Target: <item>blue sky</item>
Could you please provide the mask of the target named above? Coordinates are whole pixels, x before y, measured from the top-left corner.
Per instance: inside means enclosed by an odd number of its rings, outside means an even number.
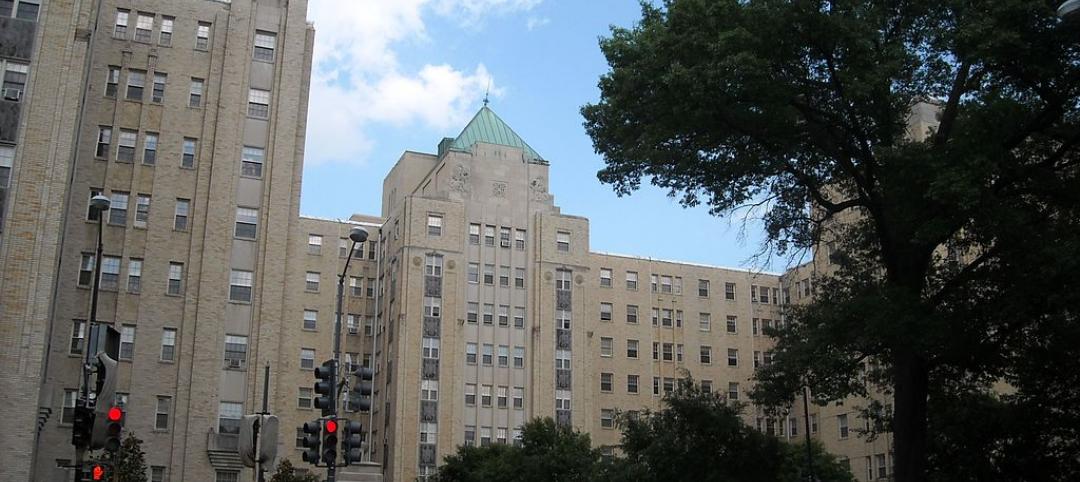
[[[630,26],[641,16],[637,0],[556,1],[539,0],[310,0],[309,17],[316,27],[316,55],[313,76],[301,208],[303,214],[342,219],[356,212],[379,215],[382,180],[404,150],[434,152],[440,138],[456,136],[479,107],[489,84],[492,109],[551,163],[550,190],[563,212],[590,218],[592,250],[736,267],[782,269],[784,261],[749,261],[759,247],[760,227],[752,223],[743,233],[742,222],[709,216],[703,208],[684,209],[658,189],[648,186],[628,197],[619,198],[595,177],[602,164],[583,128],[580,106],[598,100],[597,79],[608,69],[597,40],[609,32],[609,25]]]

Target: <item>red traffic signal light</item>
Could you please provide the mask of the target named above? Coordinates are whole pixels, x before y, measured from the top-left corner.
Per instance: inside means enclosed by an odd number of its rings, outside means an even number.
[[[336,420],[332,419],[326,421],[325,426],[325,431],[329,433],[336,433],[338,428]]]
[[[94,465],[91,471],[92,480],[97,481],[101,480],[105,480],[105,470],[103,466],[99,465]]]
[[[116,406],[112,406],[107,413],[107,417],[109,421],[114,422],[120,421],[123,415],[123,410]]]

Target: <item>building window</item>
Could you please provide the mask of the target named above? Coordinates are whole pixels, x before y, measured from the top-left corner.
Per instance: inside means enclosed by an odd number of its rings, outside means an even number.
[[[514,346],[514,368],[524,368],[525,348],[520,346]]]
[[[109,210],[108,209],[109,215],[108,224],[126,226],[127,220],[127,212],[129,197],[129,192],[113,191],[111,195],[111,200]]]
[[[132,360],[135,340],[136,328],[134,325],[122,325],[120,335],[119,359],[128,361]]]
[[[421,380],[421,400],[426,401],[438,401],[438,380]]]
[[[627,375],[627,392],[635,394],[639,392],[639,375]]]
[[[209,46],[211,24],[207,22],[198,22],[196,32],[196,37],[195,50],[207,50]]]
[[[600,352],[601,356],[606,357],[611,357],[613,354],[613,338],[609,337],[600,337]]]
[[[469,263],[467,270],[467,281],[470,283],[479,283],[479,263]]]
[[[468,406],[474,406],[476,403],[476,385],[467,383],[465,386],[464,394],[465,396],[465,404]]]
[[[563,269],[556,269],[556,290],[561,291],[569,291],[571,287],[570,281],[573,273],[569,270]]]
[[[498,312],[499,326],[504,326],[504,327],[509,325],[509,305],[499,305]]]
[[[182,292],[183,268],[183,263],[171,262],[170,261],[167,282],[167,295],[180,295]]]
[[[253,58],[260,61],[271,62],[274,60],[274,53],[276,41],[276,34],[264,31],[256,31],[254,41],[254,47]]]
[[[236,209],[235,226],[234,234],[236,238],[249,239],[255,239],[257,234],[258,209],[244,208],[241,207]]]
[[[157,103],[162,103],[164,99],[166,82],[167,82],[167,74],[163,73],[155,73],[153,78],[152,95],[151,101]]]
[[[229,300],[239,302],[251,302],[252,298],[253,272],[242,270],[232,270],[230,274],[230,285]]]
[[[3,84],[2,82],[3,98],[6,100],[19,102],[24,92],[28,75],[29,65],[10,61],[2,61],[5,66],[3,70]]]
[[[235,471],[223,470],[216,470],[216,478],[215,482],[239,482],[239,472]]]
[[[102,256],[100,288],[107,291],[116,291],[118,287],[121,259],[120,257],[108,256]]]
[[[305,330],[315,330],[317,326],[317,311],[313,310],[304,310],[303,315],[303,321],[302,328]]]
[[[159,36],[159,44],[163,46],[170,46],[171,42],[174,24],[174,17],[163,16]]]
[[[514,328],[524,328],[525,324],[525,307],[514,307]]]
[[[556,352],[556,369],[561,370],[571,370],[571,353],[569,350],[565,350],[558,349]]]
[[[660,277],[661,293],[668,294],[672,294],[672,276],[663,275]]]
[[[470,223],[468,229],[469,239],[469,243],[474,245],[478,245],[480,240],[480,225],[475,223]]]
[[[125,39],[126,37],[128,24],[130,13],[128,10],[118,9],[115,16],[113,36],[117,38]]]
[[[37,20],[38,13],[40,6],[40,0],[5,0],[0,2],[0,17],[10,17],[14,12],[14,17],[25,20],[33,21]]]
[[[482,364],[485,366],[493,366],[494,348],[494,344],[483,344],[482,347],[483,350],[482,355]]]
[[[155,414],[155,430],[168,430],[169,428],[171,404],[171,397],[165,396],[158,396],[157,399]]]
[[[500,266],[499,271],[499,286],[504,287],[509,287],[510,275],[510,266]]]
[[[840,439],[847,439],[849,434],[848,419],[847,414],[842,414],[838,415],[837,414],[838,435]]]
[[[143,163],[147,165],[154,165],[156,162],[156,155],[158,140],[158,135],[155,133],[146,133],[144,140],[144,148]]]
[[[316,272],[306,272],[305,279],[305,287],[306,291],[313,292],[318,292],[320,283],[320,273]]]
[[[422,357],[426,359],[439,359],[440,343],[439,338],[427,337],[423,337],[422,342]]]
[[[508,408],[508,387],[504,386],[499,386],[496,393],[497,407],[500,408]]]
[[[248,116],[256,118],[265,119],[269,118],[269,113],[270,91],[266,90],[250,88],[249,91]]]
[[[92,282],[95,260],[95,255],[84,253],[81,255],[80,270],[78,280],[78,285],[84,287],[89,287]]]
[[[190,204],[190,200],[181,198],[177,198],[174,213],[174,230],[181,231],[186,231],[187,229]]]
[[[466,321],[470,323],[477,323],[478,321],[479,304],[475,302],[467,302],[466,307]]]
[[[609,392],[613,391],[613,373],[601,373],[600,380],[600,390],[603,392]]]
[[[150,482],[166,482],[166,468],[162,466],[151,466]]]
[[[182,158],[181,167],[188,168],[193,168],[195,164],[196,160],[197,139],[184,137],[182,145]]]
[[[503,367],[507,367],[509,363],[509,347],[505,345],[498,345],[498,366]]]
[[[86,322],[83,320],[74,320],[72,326],[72,332],[69,347],[69,354],[78,355],[83,353],[84,342],[86,335]]]
[[[300,368],[304,370],[310,370],[314,369],[315,361],[315,350],[307,348],[301,348],[300,353]]]
[[[710,284],[709,280],[699,279],[698,282],[698,297],[709,297],[709,284]]]
[[[127,162],[129,163],[134,161],[137,139],[137,132],[132,130],[121,129],[119,134],[117,155],[116,160],[119,162]]]
[[[612,270],[609,268],[600,268],[600,287],[612,287]]]
[[[700,363],[705,364],[711,364],[711,347],[703,344],[700,348]]]
[[[350,292],[352,296],[357,297],[363,297],[363,277],[350,277]]]
[[[627,341],[627,357],[634,359],[638,358],[639,348],[639,340],[629,339]]]
[[[726,321],[726,330],[728,334],[733,334],[737,333],[737,316],[727,316]]]
[[[494,285],[494,265],[490,264],[485,264],[483,271],[483,283],[486,285]]]
[[[375,297],[376,279],[374,278],[367,278],[366,289],[366,294],[365,292],[367,298],[372,299]]]
[[[224,349],[224,367],[227,369],[243,369],[246,364],[246,360],[248,340],[246,336],[226,335]]]
[[[505,248],[510,248],[511,242],[511,228],[507,227],[502,227],[499,232],[500,242],[500,247]]]
[[[107,76],[106,86],[104,95],[107,97],[115,97],[117,93],[120,74],[120,67],[114,66],[109,66]]]
[[[129,70],[128,74],[126,92],[126,99],[140,101],[143,99],[143,93],[145,85],[145,80],[146,72],[138,70]]]
[[[571,392],[568,390],[556,390],[555,396],[556,398],[556,410],[571,410]]]
[[[556,243],[558,251],[568,252],[570,247],[570,233],[566,231],[558,231],[556,237]]]
[[[137,15],[136,30],[135,28],[134,40],[138,42],[149,43],[152,37],[152,32],[154,20],[154,15],[141,12]]]
[[[441,316],[441,298],[437,297],[423,297],[424,309],[424,316],[437,318]]]
[[[242,404],[233,402],[219,402],[219,418],[218,433],[225,434],[239,434],[240,430],[240,423],[243,413]]]
[[[739,383],[735,382],[729,382],[728,387],[728,400],[733,400],[731,401],[739,400]]]
[[[486,225],[484,229],[484,244],[487,246],[494,247],[495,243],[495,226],[490,225]]]
[[[526,230],[522,229],[515,229],[515,249],[520,251],[524,251],[526,244]]]
[[[427,216],[427,232],[429,236],[441,236],[442,232],[442,222],[443,220],[442,215],[429,213]]]
[[[633,271],[627,271],[625,281],[626,285],[626,289],[631,290],[637,290],[638,286],[638,273]]]
[[[738,366],[738,349],[727,349],[727,361],[728,365],[733,367]]]
[[[600,321],[612,321],[612,316],[613,306],[611,303],[602,302],[600,305]]]
[[[162,361],[174,361],[175,359],[176,336],[177,332],[176,329],[170,328],[164,328],[162,332],[160,359]]]
[[[298,403],[297,407],[303,409],[311,409],[313,406],[313,389],[309,387],[300,387],[298,390]]]
[[[261,178],[264,160],[264,149],[255,147],[244,146],[242,150],[241,175],[246,177]]]
[[[476,364],[477,360],[477,343],[466,343],[466,364]]]
[[[481,406],[486,407],[490,407],[492,403],[492,385],[481,385]]]
[[[204,80],[200,78],[191,78],[189,93],[189,107],[201,107],[204,88]]]
[[[128,278],[127,291],[130,293],[136,294],[141,292],[141,279],[142,259],[130,258],[129,263]]]
[[[514,387],[513,392],[513,408],[520,410],[524,408],[524,387]]]
[[[321,249],[323,238],[321,235],[309,234],[308,249],[309,254],[317,255],[321,254]]]
[[[480,438],[480,446],[483,447],[489,446],[491,443],[491,427],[485,427],[481,427]]]
[[[601,409],[601,428],[614,428],[614,409]]]
[[[145,228],[148,221],[151,198],[151,195],[141,194],[136,195],[136,213],[133,225],[135,227]]]
[[[515,278],[514,282],[515,288],[524,289],[525,287],[525,278],[526,272],[525,268],[515,268],[514,270],[515,274]]]
[[[95,157],[104,159],[108,157],[111,146],[111,137],[112,131],[111,127],[105,126],[99,126],[99,130],[95,153]]]

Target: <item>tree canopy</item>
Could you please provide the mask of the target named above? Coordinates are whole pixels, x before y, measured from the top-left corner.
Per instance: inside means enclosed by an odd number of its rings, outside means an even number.
[[[641,21],[631,28],[615,28],[600,44],[611,68],[600,80],[600,101],[582,108],[586,129],[606,164],[597,176],[624,196],[648,180],[689,206],[704,203],[718,216],[754,205],[762,213],[768,248],[781,255],[797,253],[828,239],[836,244],[835,264],[820,272],[813,304],[791,312],[787,329],[779,332],[773,365],[759,372],[754,400],[771,407],[785,407],[802,386],[810,386],[818,402],[879,391],[894,398],[894,413],[886,414],[895,438],[896,481],[927,480],[943,448],[944,432],[928,431],[929,423],[943,423],[930,409],[963,408],[968,397],[990,397],[1005,407],[1036,407],[1054,435],[1029,437],[1056,478],[1064,478],[1080,437],[1076,383],[1080,270],[1080,24],[1056,18],[1057,1],[1005,0],[812,1],[666,0],[659,6],[643,4]],[[984,461],[1007,451],[1008,440],[998,439],[982,455]],[[1040,365],[1065,362],[1070,369],[1039,372]],[[995,382],[1010,385],[1008,393],[994,395]]]

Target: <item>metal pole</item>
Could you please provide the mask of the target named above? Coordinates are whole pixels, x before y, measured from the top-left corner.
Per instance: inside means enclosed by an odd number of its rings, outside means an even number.
[[[344,286],[348,268],[357,243],[354,239],[346,256],[346,261],[342,272],[339,276],[337,286],[337,297],[336,301],[337,309],[334,327],[334,335],[333,362],[331,370],[331,380],[332,382],[331,393],[332,400],[331,405],[331,417],[337,418],[337,409],[339,393],[338,368],[340,360],[340,350],[343,309]],[[335,482],[336,478],[336,460],[328,464],[327,473],[327,482]]]
[[[262,407],[262,411],[259,413],[260,417],[255,421],[253,433],[254,437],[254,446],[256,450],[256,462],[257,478],[258,482],[265,482],[265,476],[264,467],[260,455],[262,451],[259,438],[260,427],[262,419],[262,415],[268,415],[268,395],[269,373],[270,368],[268,363],[264,368],[264,381]]]
[[[808,481],[812,482],[816,481],[813,470],[813,462],[811,446],[809,411],[808,408],[808,387],[804,387],[803,394],[804,417],[805,431],[805,437],[807,456],[807,467]]]

